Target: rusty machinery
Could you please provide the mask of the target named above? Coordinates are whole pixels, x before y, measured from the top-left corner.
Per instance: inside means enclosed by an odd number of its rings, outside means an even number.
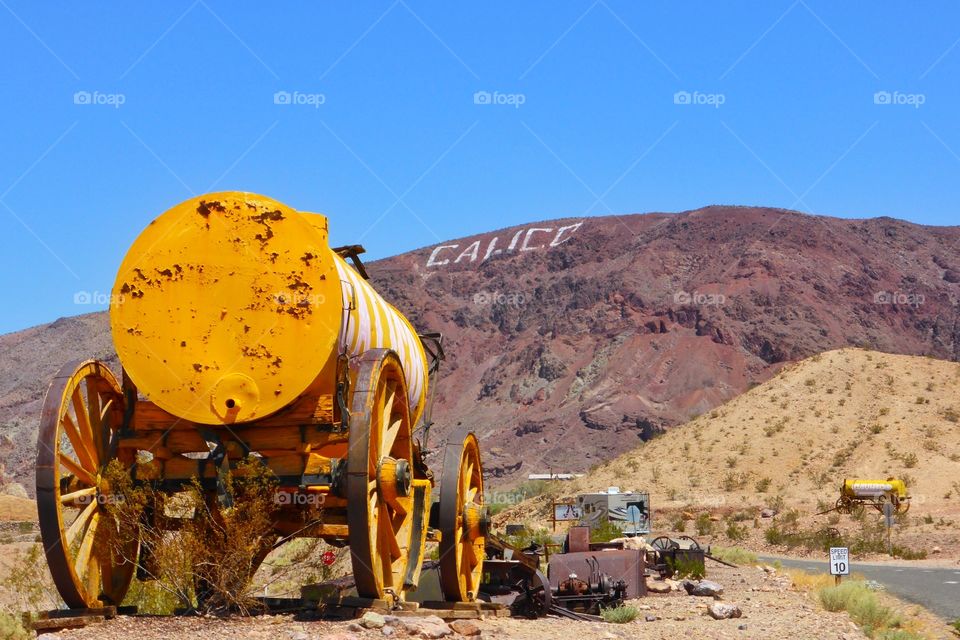
[[[642,551],[622,549],[622,545],[610,544],[589,545],[589,527],[573,527],[582,533],[578,539],[588,541],[581,551],[550,554],[546,575],[540,571],[540,557],[544,551],[535,544],[525,549],[518,549],[495,535],[486,536],[487,558],[484,563],[484,578],[481,588],[481,599],[510,605],[514,615],[539,617],[551,614],[578,620],[596,620],[601,608],[617,606],[626,599],[641,597],[646,594],[644,575],[644,557]],[[575,541],[567,546],[580,549]]]
[[[133,480],[171,495],[195,480],[212,495],[222,488],[224,474],[242,459],[259,459],[276,478],[279,495],[308,494],[317,500],[285,500],[274,526],[277,540],[311,536],[349,547],[359,596],[401,600],[418,582],[428,530],[440,539],[443,595],[449,601],[473,601],[478,595],[487,526],[479,445],[472,433],[453,438],[445,454],[439,506],[429,518],[434,477],[422,460],[430,423],[430,388],[443,353],[439,335],[418,335],[408,320],[381,297],[366,280],[357,247],[330,248],[326,216],[298,211],[269,198],[249,193],[225,192],[189,199],[156,218],[136,240],[119,269],[110,307],[111,335],[123,369],[119,381],[104,363],[92,359],[63,366],[47,390],[39,434],[36,476],[40,526],[48,563],[57,589],[68,607],[79,608],[121,603],[135,574],[141,553],[137,534],[124,549],[110,549],[99,543],[118,525],[103,511],[111,490],[104,477],[107,464],[116,460]]]

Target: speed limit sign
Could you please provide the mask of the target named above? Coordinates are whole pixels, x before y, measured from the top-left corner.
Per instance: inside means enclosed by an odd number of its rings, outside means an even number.
[[[850,574],[849,551],[847,547],[830,547],[830,574],[836,576],[844,576]]]

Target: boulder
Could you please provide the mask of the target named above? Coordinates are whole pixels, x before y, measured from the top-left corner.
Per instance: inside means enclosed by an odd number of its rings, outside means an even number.
[[[458,634],[465,636],[479,636],[481,633],[481,629],[474,621],[468,620],[456,620],[450,623],[449,622],[449,627]]]
[[[388,615],[384,617],[385,624],[389,625],[405,632],[407,635],[430,639],[442,638],[453,634],[453,631],[443,620],[436,616],[404,616],[404,617]]]
[[[708,612],[711,617],[717,620],[736,618],[740,618],[742,615],[742,611],[736,604],[719,602],[716,602],[709,605]]]
[[[717,583],[708,580],[704,580],[697,582],[693,582],[689,580],[683,580],[682,586],[690,596],[709,597],[719,598],[723,593],[723,587]]]
[[[380,629],[384,627],[386,623],[384,616],[375,612],[367,611],[360,619],[359,624],[366,629]]]
[[[673,590],[670,584],[668,584],[664,581],[647,578],[646,585],[648,592],[660,594],[670,593]]]

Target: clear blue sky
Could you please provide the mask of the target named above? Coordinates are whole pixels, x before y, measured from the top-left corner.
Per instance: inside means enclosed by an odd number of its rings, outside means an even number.
[[[749,2],[638,2],[619,0],[552,2],[233,2],[178,0],[150,3],[0,0],[1,101],[0,106],[0,285],[5,294],[0,333],[100,308],[73,303],[76,291],[108,292],[123,254],[147,221],[178,201],[211,190],[237,189],[264,193],[296,207],[329,214],[334,243],[363,242],[374,259],[492,228],[556,217],[689,209],[714,203],[770,205],[845,217],[893,216],[927,224],[956,225],[960,187],[960,9],[956,2],[844,2],[773,0]],[[475,104],[478,90],[505,104]],[[291,104],[275,104],[275,92],[288,92]]]

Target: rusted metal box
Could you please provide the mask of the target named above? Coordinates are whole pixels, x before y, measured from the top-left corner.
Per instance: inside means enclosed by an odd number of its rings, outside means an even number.
[[[627,586],[626,598],[629,599],[647,596],[646,585],[644,577],[645,561],[643,552],[636,550],[610,550],[606,551],[577,552],[551,555],[548,567],[548,577],[552,588],[556,588],[573,573],[583,580],[588,580],[592,572],[588,561],[597,560],[600,572],[610,575],[614,581],[623,580]]]
[[[585,552],[590,550],[590,534],[591,530],[589,526],[574,526],[569,529],[568,534],[568,547],[567,551],[571,553],[578,552]]]

